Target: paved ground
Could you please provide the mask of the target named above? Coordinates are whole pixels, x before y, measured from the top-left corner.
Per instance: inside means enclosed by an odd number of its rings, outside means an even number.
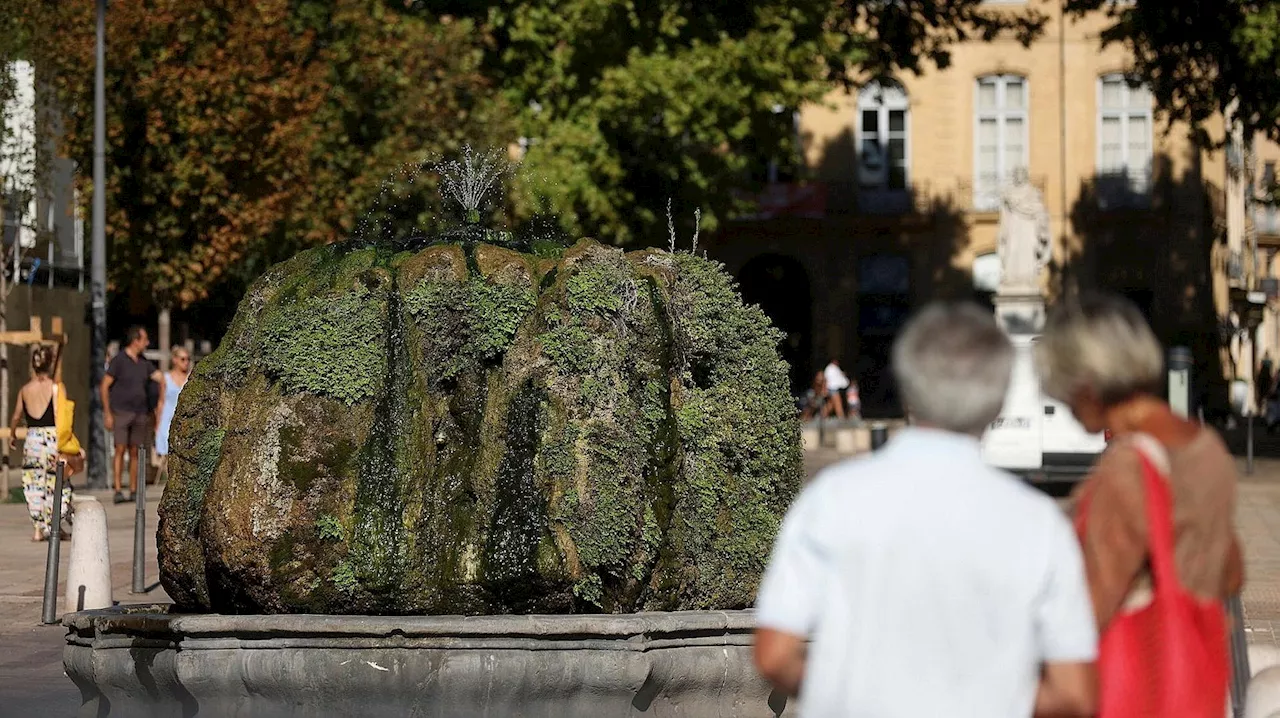
[[[60,718],[74,715],[79,704],[78,692],[62,671],[61,655],[65,632],[60,626],[42,626],[40,620],[46,545],[32,543],[24,505],[0,504],[0,625],[0,718]],[[1280,646],[1280,458],[1259,458],[1252,475],[1245,475],[1242,461],[1238,516],[1239,529],[1245,546],[1248,577],[1244,600],[1250,642]],[[134,505],[111,505],[109,493],[96,494],[107,510],[115,601],[125,603],[168,600],[159,587],[144,595],[130,594]],[[160,492],[152,488],[148,509],[147,586],[157,583],[154,540],[155,512]],[[824,449],[806,454],[806,472],[811,476],[823,467],[844,458],[833,450]],[[61,575],[65,575],[70,546],[63,544]]]
[[[79,704],[79,693],[62,670],[62,649],[66,631],[59,625],[41,625],[42,600],[47,544],[30,542],[32,528],[23,504],[0,504],[0,672],[0,718],[59,718],[74,716]],[[112,505],[110,493],[91,492],[106,508],[115,601],[124,603],[169,599],[158,586],[146,595],[131,595],[134,504]],[[154,536],[159,490],[152,488],[148,503],[148,525],[146,585],[150,587],[158,582]],[[66,576],[70,542],[62,542],[60,576]],[[66,586],[59,586],[59,612],[68,608],[62,604]]]

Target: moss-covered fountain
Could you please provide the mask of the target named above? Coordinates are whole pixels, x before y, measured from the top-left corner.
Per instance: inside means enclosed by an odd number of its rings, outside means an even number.
[[[551,257],[500,247],[510,236],[472,227],[412,246],[354,242],[310,250],[270,270],[250,289],[218,351],[201,363],[181,399],[171,441],[171,478],[163,498],[158,536],[162,582],[176,605],[78,613],[70,618],[66,667],[85,694],[86,715],[131,715],[160,706],[165,715],[337,716],[414,715],[451,716],[776,715],[783,709],[750,669],[750,606],[781,517],[801,482],[800,438],[774,331],[758,308],[744,306],[728,276],[714,263],[689,253],[650,250],[627,253],[585,239]]]

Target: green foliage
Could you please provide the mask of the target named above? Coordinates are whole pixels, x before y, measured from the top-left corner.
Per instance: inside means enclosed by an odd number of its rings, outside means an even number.
[[[622,309],[625,288],[630,279],[628,270],[606,264],[593,264],[574,273],[565,285],[569,310],[580,313],[595,313],[605,315],[615,313]]]
[[[224,281],[240,289],[267,266],[303,248],[343,239],[379,195],[384,179],[405,163],[450,151],[466,140],[486,144],[503,123],[479,70],[481,33],[472,21],[392,13],[378,0],[113,0],[108,11],[109,61],[106,67],[108,145],[107,172],[108,242],[112,289],[181,308],[204,299]],[[64,150],[82,169],[92,166],[95,4],[35,1],[0,3],[7,8],[31,7],[25,23],[47,41],[37,45],[36,61],[49,71],[67,129]],[[422,186],[397,218],[413,222],[427,213],[434,193]]]
[[[533,309],[535,297],[531,288],[492,282],[479,277],[472,277],[464,283],[424,281],[404,295],[405,307],[417,323],[432,350],[427,358],[429,369],[443,379],[455,379],[464,372],[499,359],[510,345],[520,324]]]
[[[1132,75],[1149,86],[1159,109],[1167,118],[1192,123],[1197,139],[1208,145],[1223,141],[1224,136],[1210,137],[1207,123],[1236,104],[1234,115],[1243,125],[1246,139],[1263,132],[1270,140],[1280,141],[1280,0],[1135,0],[1129,3],[1112,0],[1066,0],[1066,11],[1077,16],[1106,9],[1112,22],[1102,34],[1104,44],[1120,43],[1133,54]]]
[[[596,574],[591,574],[576,583],[573,587],[573,594],[583,601],[599,607],[603,607],[603,586],[601,578]]]
[[[335,567],[330,576],[331,583],[341,592],[348,595],[354,594],[359,587],[359,580],[353,567],[345,560],[341,560]]]
[[[322,540],[334,542],[339,542],[344,540],[345,536],[345,531],[341,523],[335,516],[328,514],[323,514],[316,520],[316,534]]]
[[[666,198],[675,196],[682,207],[708,207],[703,227],[711,230],[736,204],[734,190],[752,184],[751,168],[794,152],[791,110],[822,97],[827,87],[824,60],[846,64],[859,56],[849,36],[835,27],[835,5],[828,0],[764,0],[742,3],[691,3],[661,0],[643,3],[603,3],[593,0],[490,2],[447,3],[446,7],[486,27],[489,34],[483,69],[514,114],[518,135],[531,138],[524,164],[534,171],[513,192],[518,216],[531,216],[550,206],[569,235],[592,235],[612,243],[640,242],[664,236]],[[439,15],[440,4],[415,3],[422,17]]]
[[[855,43],[860,52],[856,67],[834,62],[828,63],[834,78],[844,81],[852,79],[896,74],[903,71],[921,74],[932,67],[947,68],[951,63],[951,46],[974,39],[989,41],[1002,36],[1011,36],[1025,46],[1029,44],[1043,32],[1048,20],[1048,16],[1030,3],[1024,8],[994,7],[985,0],[837,0],[838,28],[856,38]]]
[[[385,300],[362,286],[353,291],[335,296],[314,296],[279,304],[265,317],[261,327],[263,360],[268,374],[290,392],[302,392],[331,397],[350,404],[380,395],[385,379],[386,354],[385,341],[387,326]]]
[[[683,481],[676,485],[676,502],[686,504],[675,531],[677,541],[694,557],[687,580],[695,587],[700,606],[745,605],[753,595],[785,509],[798,487],[802,470],[798,421],[788,392],[786,368],[775,348],[781,337],[757,307],[742,305],[732,281],[718,264],[682,253],[675,258],[675,276],[670,287],[669,306],[676,350],[681,357],[679,394],[672,398],[676,413],[676,427],[683,452]]]

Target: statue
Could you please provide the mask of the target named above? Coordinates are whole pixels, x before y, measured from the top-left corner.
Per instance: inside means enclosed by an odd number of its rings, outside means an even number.
[[[998,255],[1001,261],[1002,275],[999,289],[1001,293],[1040,292],[1039,277],[1050,256],[1050,238],[1048,214],[1039,191],[1030,183],[1027,171],[1023,167],[1014,171],[1013,183],[1002,193],[998,245]]]

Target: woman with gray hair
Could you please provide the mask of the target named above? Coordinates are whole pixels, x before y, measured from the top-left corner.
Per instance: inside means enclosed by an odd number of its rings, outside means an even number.
[[[1107,664],[1120,665],[1130,660],[1148,662],[1179,651],[1168,645],[1146,645],[1139,655],[1114,655],[1139,650],[1118,637],[1108,644],[1109,633],[1127,633],[1144,618],[1136,612],[1153,603],[1160,588],[1178,600],[1190,593],[1187,605],[1203,619],[1197,630],[1206,633],[1226,632],[1220,601],[1239,591],[1243,581],[1242,560],[1233,522],[1237,476],[1233,459],[1216,433],[1176,415],[1159,394],[1164,375],[1163,348],[1136,307],[1121,297],[1098,294],[1067,302],[1051,314],[1034,353],[1044,393],[1068,405],[1079,422],[1090,432],[1111,431],[1113,439],[1094,469],[1076,491],[1076,528],[1081,542],[1095,615],[1104,641],[1099,663],[1104,718],[1131,711],[1108,710],[1108,695],[1168,692],[1166,686],[1132,685],[1141,678],[1128,671],[1110,671]],[[1199,676],[1226,677],[1226,635],[1203,635],[1210,654],[1196,659]],[[1226,699],[1226,682],[1215,679],[1188,698],[1220,716]],[[1169,568],[1162,583],[1154,570],[1166,560]],[[1170,636],[1168,628],[1155,637],[1158,644]],[[1185,643],[1175,660],[1188,659]]]

